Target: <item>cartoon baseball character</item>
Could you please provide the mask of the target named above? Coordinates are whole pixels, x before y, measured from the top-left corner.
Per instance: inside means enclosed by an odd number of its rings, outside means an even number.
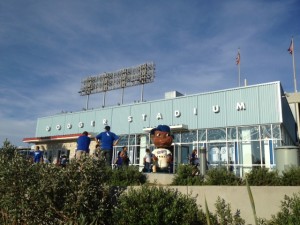
[[[153,142],[156,148],[152,151],[153,156],[154,154],[153,161],[153,172],[156,172],[156,167],[157,167],[162,170],[167,169],[169,165],[169,156],[172,155],[171,151],[167,148],[171,147],[171,145],[173,141],[173,136],[172,136],[170,131],[170,127],[166,125],[160,125],[150,131],[152,142]]]

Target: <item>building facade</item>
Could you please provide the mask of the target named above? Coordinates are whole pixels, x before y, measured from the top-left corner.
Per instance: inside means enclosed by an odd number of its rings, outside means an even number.
[[[88,131],[92,139],[107,125],[111,126],[112,131],[121,137],[117,147],[115,147],[114,154],[124,146],[128,146],[131,164],[142,166],[146,148],[154,149],[149,133],[151,129],[161,124],[169,125],[174,136],[172,150],[175,167],[180,164],[187,164],[189,156],[194,148],[206,147],[207,153],[207,159],[209,166],[226,166],[231,168],[238,176],[242,176],[255,166],[271,168],[275,167],[274,149],[279,146],[296,145],[298,140],[296,123],[288,102],[279,81],[268,83],[185,96],[175,91],[166,93],[165,98],[160,100],[108,107],[77,112],[67,113],[37,119],[36,137],[24,138],[24,142],[38,144],[47,153],[47,157],[53,162],[58,159],[61,154],[65,153],[71,158],[75,155],[76,145],[76,140],[83,131]],[[95,141],[91,145],[91,152],[95,147]]]

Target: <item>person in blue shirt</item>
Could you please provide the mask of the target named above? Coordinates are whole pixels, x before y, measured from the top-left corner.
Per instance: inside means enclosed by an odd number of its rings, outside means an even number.
[[[42,164],[43,160],[43,153],[44,152],[40,151],[40,147],[38,145],[37,147],[36,145],[35,150],[33,153],[33,162],[35,163],[39,163],[41,162]]]
[[[81,157],[86,156],[89,152],[89,148],[91,140],[88,136],[88,132],[86,131],[84,131],[81,136],[77,139],[77,146],[76,155],[76,159],[80,159]]]
[[[107,165],[111,166],[112,160],[113,146],[117,144],[119,140],[119,137],[114,133],[110,131],[110,126],[105,126],[105,131],[98,134],[95,138],[96,142],[99,143],[101,151],[103,154],[104,158],[106,161]]]

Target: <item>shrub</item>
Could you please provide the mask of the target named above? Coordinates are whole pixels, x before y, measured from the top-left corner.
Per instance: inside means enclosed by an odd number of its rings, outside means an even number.
[[[112,224],[142,224],[154,225],[158,224],[162,225],[183,224],[181,225],[200,224],[205,224],[203,221],[202,223],[197,219],[198,211],[198,207],[196,203],[196,199],[178,192],[171,189],[159,187],[150,187],[145,185],[140,188],[130,188],[127,193],[122,194],[118,200],[118,203],[113,212],[113,220]]]
[[[216,225],[241,225],[245,224],[245,220],[241,218],[239,209],[233,214],[231,210],[231,205],[225,202],[225,200],[218,197],[218,198],[215,204],[216,209],[214,213],[210,212],[207,208],[206,213],[203,213],[203,211],[200,206],[200,209],[198,215],[198,221],[202,222],[201,224],[208,224],[208,218],[209,220],[209,224]],[[206,206],[207,207],[207,203]]]
[[[245,220],[241,218],[240,213],[240,212],[238,209],[233,215],[232,213],[230,204],[227,204],[223,198],[222,200],[219,196],[216,203],[215,202],[216,210],[216,215],[218,223],[218,224],[227,225],[241,225],[245,224]]]
[[[111,176],[109,180],[109,184],[113,186],[123,186],[136,185],[140,185],[146,183],[147,179],[146,175],[140,172],[139,173],[138,167],[132,166],[126,166],[118,169],[114,169],[111,174]]]
[[[8,161],[12,159],[16,155],[17,151],[17,147],[12,145],[7,139],[3,142],[3,146],[0,149],[1,154],[0,155],[0,159],[2,163],[4,161],[2,160]]]
[[[248,181],[249,185],[262,186],[274,186],[279,185],[281,184],[281,180],[279,174],[278,176],[278,171],[268,171],[270,170],[266,168],[256,167],[257,168],[253,168],[250,172],[246,174],[246,177]]]
[[[0,214],[5,220],[7,224],[20,224],[26,221],[26,215],[28,212],[29,208],[28,204],[30,203],[32,199],[29,199],[29,191],[35,189],[39,190],[36,186],[38,180],[38,176],[36,176],[38,168],[34,166],[27,161],[20,157],[11,158],[11,155],[1,151],[0,158]],[[1,219],[0,217],[0,225],[1,223]]]
[[[145,175],[138,172],[136,168],[129,168],[123,171],[115,171],[105,165],[105,161],[96,161],[89,158],[86,158],[79,161],[73,160],[65,168],[50,164],[33,164],[16,153],[14,148],[9,145],[5,145],[0,152],[0,224],[102,224],[108,224],[111,217],[111,210],[123,188],[112,187],[115,185],[135,185],[143,183],[146,181]]]
[[[65,224],[69,222],[77,223],[80,218],[84,217],[87,224],[97,220],[98,224],[105,223],[112,207],[111,189],[107,184],[108,176],[107,178],[108,170],[104,163],[100,163],[87,159],[83,161],[76,162],[74,161],[65,168],[59,167],[52,164],[31,164],[23,158],[17,156],[1,165],[0,184],[1,190],[0,205],[2,217],[5,223],[18,224]]]
[[[300,167],[292,167],[282,172],[282,176],[281,181],[282,179],[282,185],[289,186],[299,186],[300,184]]]
[[[286,195],[285,195],[284,199],[281,203],[281,211],[279,212],[275,215],[273,215],[271,220],[266,223],[269,225],[299,225],[300,223],[300,192],[297,194],[293,194],[292,198]]]
[[[194,169],[194,167],[190,165],[179,165],[178,170],[176,175],[175,173],[172,183],[172,185],[203,185],[204,181],[204,177],[201,175],[193,175]]]
[[[207,171],[207,173],[205,177],[205,185],[237,185],[241,184],[241,179],[236,176],[233,172],[228,171],[226,167],[216,167],[218,168],[213,168]]]

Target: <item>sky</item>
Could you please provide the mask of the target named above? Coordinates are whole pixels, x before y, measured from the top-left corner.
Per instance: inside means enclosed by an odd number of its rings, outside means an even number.
[[[1,0],[0,6],[0,147],[7,138],[15,146],[28,146],[21,140],[26,137],[35,137],[37,118],[54,115],[62,112],[79,111],[86,107],[87,98],[79,94],[82,79],[108,72],[113,72],[126,68],[134,67],[147,62],[154,62],[156,67],[155,81],[144,86],[144,101],[164,99],[165,92],[176,91],[186,95],[239,87],[238,70],[235,59],[240,48],[240,74],[242,86],[246,78],[248,85],[280,81],[285,92],[294,92],[293,65],[292,57],[287,50],[293,37],[296,75],[300,66],[300,0],[228,0],[224,1],[214,0],[209,1],[201,0],[87,0],[83,1],[79,0]],[[141,99],[141,85],[124,89],[124,104],[129,104]],[[105,93],[105,106],[112,106],[121,101],[121,89]],[[103,103],[103,92],[89,96],[89,108],[100,108]]]

